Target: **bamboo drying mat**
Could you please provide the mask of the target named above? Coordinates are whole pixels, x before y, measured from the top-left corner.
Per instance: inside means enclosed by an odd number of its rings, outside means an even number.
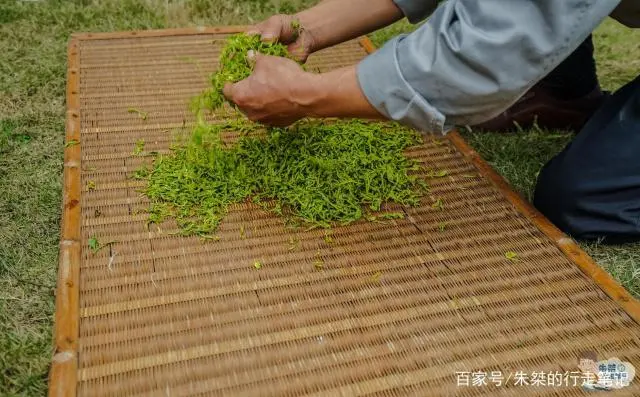
[[[221,224],[218,243],[170,236],[171,223],[147,230],[145,214],[135,215],[148,203],[137,191],[142,184],[127,177],[146,160],[132,155],[136,140],[145,139],[145,150],[168,151],[172,130],[191,121],[187,101],[205,86],[204,74],[214,67],[223,37],[236,28],[75,35],[69,45],[67,146],[65,150],[64,205],[55,334],[56,351],[50,376],[50,394],[94,396],[183,395],[423,395],[583,395],[581,389],[546,386],[505,386],[459,387],[457,371],[502,372],[505,379],[516,372],[576,371],[579,352],[593,349],[601,360],[615,356],[640,365],[639,304],[595,264],[582,251],[517,196],[454,132],[448,139],[427,138],[426,143],[408,153],[429,168],[448,171],[448,176],[429,180],[431,192],[418,208],[404,208],[406,219],[380,223],[361,223],[334,229],[331,244],[323,239],[323,231],[293,232],[284,228],[280,219],[249,205],[237,205]],[[358,62],[372,47],[366,39],[322,51],[309,60],[312,70],[325,70]],[[119,241],[94,255],[86,246],[94,234],[101,241]],[[639,382],[612,395],[640,395]],[[148,113],[146,120],[126,110],[132,106]],[[318,271],[312,263],[320,256],[325,268]],[[440,198],[445,202],[441,211],[431,205]],[[504,257],[509,250],[518,254],[514,261]],[[86,189],[89,180],[96,182],[95,191]],[[264,263],[260,271],[253,267],[255,259]],[[300,242],[290,251],[290,237]]]

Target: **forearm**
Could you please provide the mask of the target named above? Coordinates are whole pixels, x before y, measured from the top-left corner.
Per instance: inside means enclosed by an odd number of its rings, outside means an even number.
[[[403,14],[392,0],[354,0],[348,1],[326,0],[311,8],[298,13],[296,17],[304,29],[308,31],[313,39],[313,51],[317,51],[371,32],[388,25],[402,18]]]
[[[329,117],[352,118],[381,119],[385,118],[368,102],[359,85],[355,66],[349,66],[321,74],[310,74],[306,84],[301,85],[294,95],[298,98],[297,103],[303,107],[306,115],[319,118]]]

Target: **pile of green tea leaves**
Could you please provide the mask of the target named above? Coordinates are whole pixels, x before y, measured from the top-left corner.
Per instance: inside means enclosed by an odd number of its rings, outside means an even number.
[[[222,88],[226,82],[240,81],[250,75],[252,66],[246,59],[246,53],[250,49],[273,55],[286,56],[286,48],[279,44],[265,44],[256,36],[237,35],[230,38],[220,57],[220,70],[211,77],[211,87],[196,99],[197,124],[190,137],[173,146],[171,153],[154,157],[153,168],[138,170],[133,177],[147,180],[148,186],[144,192],[150,200],[150,222],[159,223],[169,218],[175,219],[183,235],[212,236],[231,205],[249,200],[292,221],[313,226],[329,227],[334,224],[347,224],[363,218],[370,220],[400,217],[397,213],[378,213],[386,201],[415,206],[427,186],[410,171],[419,169],[418,164],[404,155],[403,150],[420,142],[420,134],[394,124],[372,123],[357,120],[343,121],[316,121],[304,120],[286,129],[269,128],[265,134],[244,134],[231,145],[222,140],[222,133],[253,132],[261,127],[244,119],[223,123],[210,124],[205,121],[200,110],[217,108],[223,104]]]
[[[416,162],[405,157],[403,150],[418,143],[421,139],[416,132],[396,126],[352,120],[331,122],[301,122],[286,129],[272,129],[265,135],[245,136],[229,147],[221,140],[221,131],[237,130],[238,124],[212,124],[200,123],[189,140],[175,147],[172,153],[155,157],[152,169],[138,175],[149,182],[145,192],[151,201],[150,222],[159,223],[170,217],[175,218],[183,235],[212,235],[232,204],[250,200],[288,219],[311,225],[328,227],[336,223],[347,224],[362,218],[372,220],[399,216],[393,213],[377,214],[384,202],[394,202],[407,205],[416,205],[425,186],[422,180],[409,171],[420,168]]]
[[[210,81],[211,87],[206,90],[200,95],[194,98],[192,102],[192,110],[196,111],[205,110],[215,110],[222,106],[225,102],[225,98],[222,92],[224,85],[229,82],[234,83],[240,81],[249,77],[253,69],[253,65],[246,55],[251,50],[267,55],[286,57],[290,57],[286,46],[280,43],[271,43],[263,42],[258,35],[237,34],[229,37],[220,55],[219,61],[220,69],[210,76]]]

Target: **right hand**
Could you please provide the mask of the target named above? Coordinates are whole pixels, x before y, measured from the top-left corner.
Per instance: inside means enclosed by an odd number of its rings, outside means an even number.
[[[247,34],[259,34],[264,42],[280,42],[288,46],[289,53],[295,59],[301,62],[306,62],[307,58],[314,50],[314,40],[310,32],[304,29],[304,26],[300,25],[299,21],[295,16],[280,14],[271,17],[247,30]],[[297,20],[299,27],[295,28]]]

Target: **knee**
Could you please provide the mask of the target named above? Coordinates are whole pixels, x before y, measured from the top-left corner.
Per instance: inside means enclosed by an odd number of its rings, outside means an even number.
[[[579,205],[584,202],[580,192],[579,183],[577,179],[557,170],[547,165],[541,171],[538,177],[533,200],[534,206],[562,231],[574,237],[579,237],[585,233],[584,226],[578,219]]]
[[[628,201],[627,193],[623,192],[622,197],[603,187],[589,180],[585,174],[579,175],[575,172],[569,173],[550,163],[540,172],[534,196],[534,206],[563,232],[577,239],[586,240],[602,240],[608,243],[635,241],[640,240],[640,218],[635,200]]]

